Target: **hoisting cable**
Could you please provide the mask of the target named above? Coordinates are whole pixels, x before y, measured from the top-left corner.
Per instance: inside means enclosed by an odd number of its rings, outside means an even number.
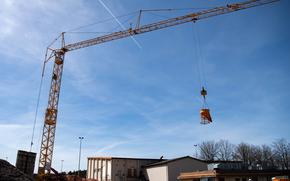
[[[166,12],[173,11],[184,11],[193,10],[208,9],[213,7],[193,7],[191,8],[176,8],[158,9],[144,9],[137,11],[135,11],[128,13],[116,16],[115,17],[119,19],[120,18],[136,14],[139,14],[140,11],[145,12],[147,12],[151,14],[165,18],[169,18],[168,17],[160,15],[158,15],[151,12],[163,12],[168,11]],[[104,23],[115,20],[115,19],[113,16],[112,18],[108,18],[100,21],[98,21],[91,23],[79,26],[75,28],[70,29],[64,32],[69,33],[77,33],[76,29],[77,30],[82,29],[99,24]],[[108,33],[110,33],[109,31]]]
[[[107,31],[68,31],[64,33],[73,34],[99,34],[110,33],[114,33],[116,29],[120,27],[119,25],[113,28],[111,29],[113,30]],[[130,16],[130,17],[123,21],[122,24],[127,23],[128,21],[133,19],[134,18]]]
[[[198,58],[198,66],[200,77],[200,88],[205,87],[207,87],[207,84],[205,75],[205,71],[204,71],[205,69],[203,53],[201,47],[201,43],[199,31],[198,26],[196,26],[195,29],[196,44],[197,48]]]
[[[121,27],[118,25],[114,27],[109,31],[73,31],[67,32],[65,33],[72,34],[101,34],[110,33],[114,33],[117,29],[117,28]],[[131,20],[133,20],[133,17],[130,16],[130,17],[120,23],[124,24],[130,21]]]
[[[143,9],[139,10],[139,13],[138,22],[140,22],[141,12],[143,13],[147,13],[155,16],[161,18],[169,19],[170,18],[174,18],[172,17],[171,17],[163,15],[157,14],[158,12],[172,12],[183,11],[196,10],[205,9],[214,8],[212,7],[194,7],[192,8],[175,8],[159,9]],[[153,13],[153,12],[157,12],[157,13]],[[138,25],[137,23],[137,27],[139,27]]]
[[[170,17],[166,16],[155,13],[151,12],[145,12],[152,15],[163,19],[168,19],[172,17]]]
[[[45,53],[45,57],[43,63],[41,77],[40,83],[38,91],[37,101],[35,110],[33,126],[31,138],[30,147],[30,152],[32,151],[32,147],[34,143],[34,139],[36,123],[38,114],[40,100],[40,96],[41,96],[43,82],[45,69],[46,66],[45,66],[48,61],[53,57],[53,53],[54,51],[51,47],[61,36],[63,34],[61,34],[56,38],[48,45]],[[51,53],[48,58],[48,51],[51,51]]]
[[[79,26],[80,27],[73,28],[66,31],[64,32],[68,33],[73,32],[77,30],[89,27],[95,25],[103,23],[110,21],[112,21],[116,19],[112,17],[113,18],[108,18],[103,20],[92,23],[87,24]],[[133,12],[117,16],[116,17],[116,18],[120,18],[135,14],[136,14],[140,11],[135,11]]]
[[[199,63],[199,59],[197,51],[197,46],[196,41],[197,43],[196,33],[194,28],[195,24],[193,22],[192,25],[192,32],[191,36],[193,44],[192,49],[194,60],[195,58],[193,65],[193,70],[196,75],[193,77],[197,77],[196,78],[195,82],[196,81],[198,85],[198,87],[201,87],[201,81],[200,72]],[[194,96],[196,99],[197,100],[202,104],[203,103],[202,99],[198,96],[197,97],[195,93]],[[195,63],[196,62],[198,63]]]
[[[201,60],[200,51],[200,47],[197,45],[199,45],[198,41],[199,43],[198,39],[197,28],[194,27],[197,25],[193,24],[192,23],[193,27],[192,29],[193,33],[194,41],[195,49],[195,53],[197,60],[196,59],[197,63],[196,67],[198,79],[200,89],[202,86],[202,78],[201,73],[202,75],[201,70],[201,66],[200,68],[201,64],[200,62]]]
[[[198,7],[182,8],[168,8],[152,9],[142,9],[143,12],[149,11],[153,12],[151,11],[156,11],[154,12],[159,11],[181,11],[194,10],[207,9],[214,8],[213,6],[210,6],[206,7]]]
[[[113,31],[74,31],[70,32],[66,32],[66,33],[71,34],[100,34],[109,33],[113,33]]]
[[[34,143],[34,138],[36,123],[39,107],[40,99],[42,88],[43,81],[44,75],[45,65],[46,63],[44,60],[43,64],[41,78],[39,87],[38,92],[36,107],[35,111],[34,120],[32,133],[30,147],[30,152],[32,151],[32,147]],[[47,55],[47,50],[46,52],[45,59],[46,61]]]
[[[194,32],[194,28],[193,27],[194,34],[196,51],[197,61],[197,69],[199,80],[200,87],[201,89],[200,93],[202,97],[203,101],[202,102],[202,106],[200,112],[200,116],[201,120],[200,123],[203,124],[208,124],[212,122],[212,120],[206,99],[207,93],[206,88],[205,90],[206,84],[206,82],[204,70],[204,66],[202,52],[200,46],[200,38],[198,32],[198,27],[196,27]]]

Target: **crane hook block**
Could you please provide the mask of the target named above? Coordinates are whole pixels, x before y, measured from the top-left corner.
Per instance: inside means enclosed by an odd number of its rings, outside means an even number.
[[[201,94],[204,98],[207,94],[207,91],[203,88],[205,87],[202,87]]]
[[[208,109],[201,109],[200,112],[201,120],[201,124],[208,124],[212,122],[212,119],[210,114],[210,110]]]

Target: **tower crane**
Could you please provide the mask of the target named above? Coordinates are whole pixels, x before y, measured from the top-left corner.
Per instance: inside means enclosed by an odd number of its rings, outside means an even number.
[[[61,35],[62,39],[62,43],[60,49],[53,49],[49,48],[50,54],[45,61],[47,61],[52,58],[54,58],[53,70],[49,94],[48,105],[45,112],[42,138],[40,151],[38,171],[39,175],[49,174],[52,170],[51,166],[53,153],[56,125],[57,123],[58,107],[60,91],[64,62],[65,54],[71,51],[95,45],[103,43],[136,35],[165,28],[190,22],[195,22],[204,19],[245,9],[258,6],[275,2],[280,0],[247,0],[249,1],[225,5],[227,6],[218,7],[193,13],[152,23],[150,24],[140,25],[141,10],[139,15],[139,19],[135,28],[130,28],[126,30],[120,31],[97,37],[90,39],[77,42],[66,45],[64,39],[64,31]]]

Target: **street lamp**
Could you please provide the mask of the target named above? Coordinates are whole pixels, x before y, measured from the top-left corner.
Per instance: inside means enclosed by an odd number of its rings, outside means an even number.
[[[80,176],[80,164],[81,154],[81,150],[82,140],[85,138],[83,137],[79,137],[80,143],[79,152],[79,156],[78,169],[78,176]]]
[[[195,156],[197,159],[197,146],[199,145],[196,144],[194,145],[195,149]]]
[[[61,172],[62,174],[63,164],[64,160],[61,160]]]

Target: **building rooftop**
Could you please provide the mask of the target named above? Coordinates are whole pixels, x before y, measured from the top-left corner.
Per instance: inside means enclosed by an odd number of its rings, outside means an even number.
[[[203,161],[209,164],[216,163],[242,163],[242,161],[238,161],[224,160],[207,160]]]
[[[95,157],[89,157],[86,159],[101,159],[105,160],[118,159],[134,160],[154,160],[159,161],[157,160],[163,161],[164,159],[149,158],[136,158],[122,157],[107,157],[101,156],[97,156]]]
[[[263,176],[275,176],[290,175],[290,170],[222,170],[218,169],[216,170],[210,170],[193,172],[181,173],[178,179],[182,180],[183,179],[191,179],[208,177],[225,176],[258,176],[256,175]]]
[[[165,160],[155,163],[147,165],[146,166],[147,168],[150,167],[158,166],[168,164],[168,163],[180,160],[187,158],[188,158],[198,161],[203,162],[205,161],[195,158],[194,158],[190,156],[183,156],[185,157],[181,157],[172,159]]]

